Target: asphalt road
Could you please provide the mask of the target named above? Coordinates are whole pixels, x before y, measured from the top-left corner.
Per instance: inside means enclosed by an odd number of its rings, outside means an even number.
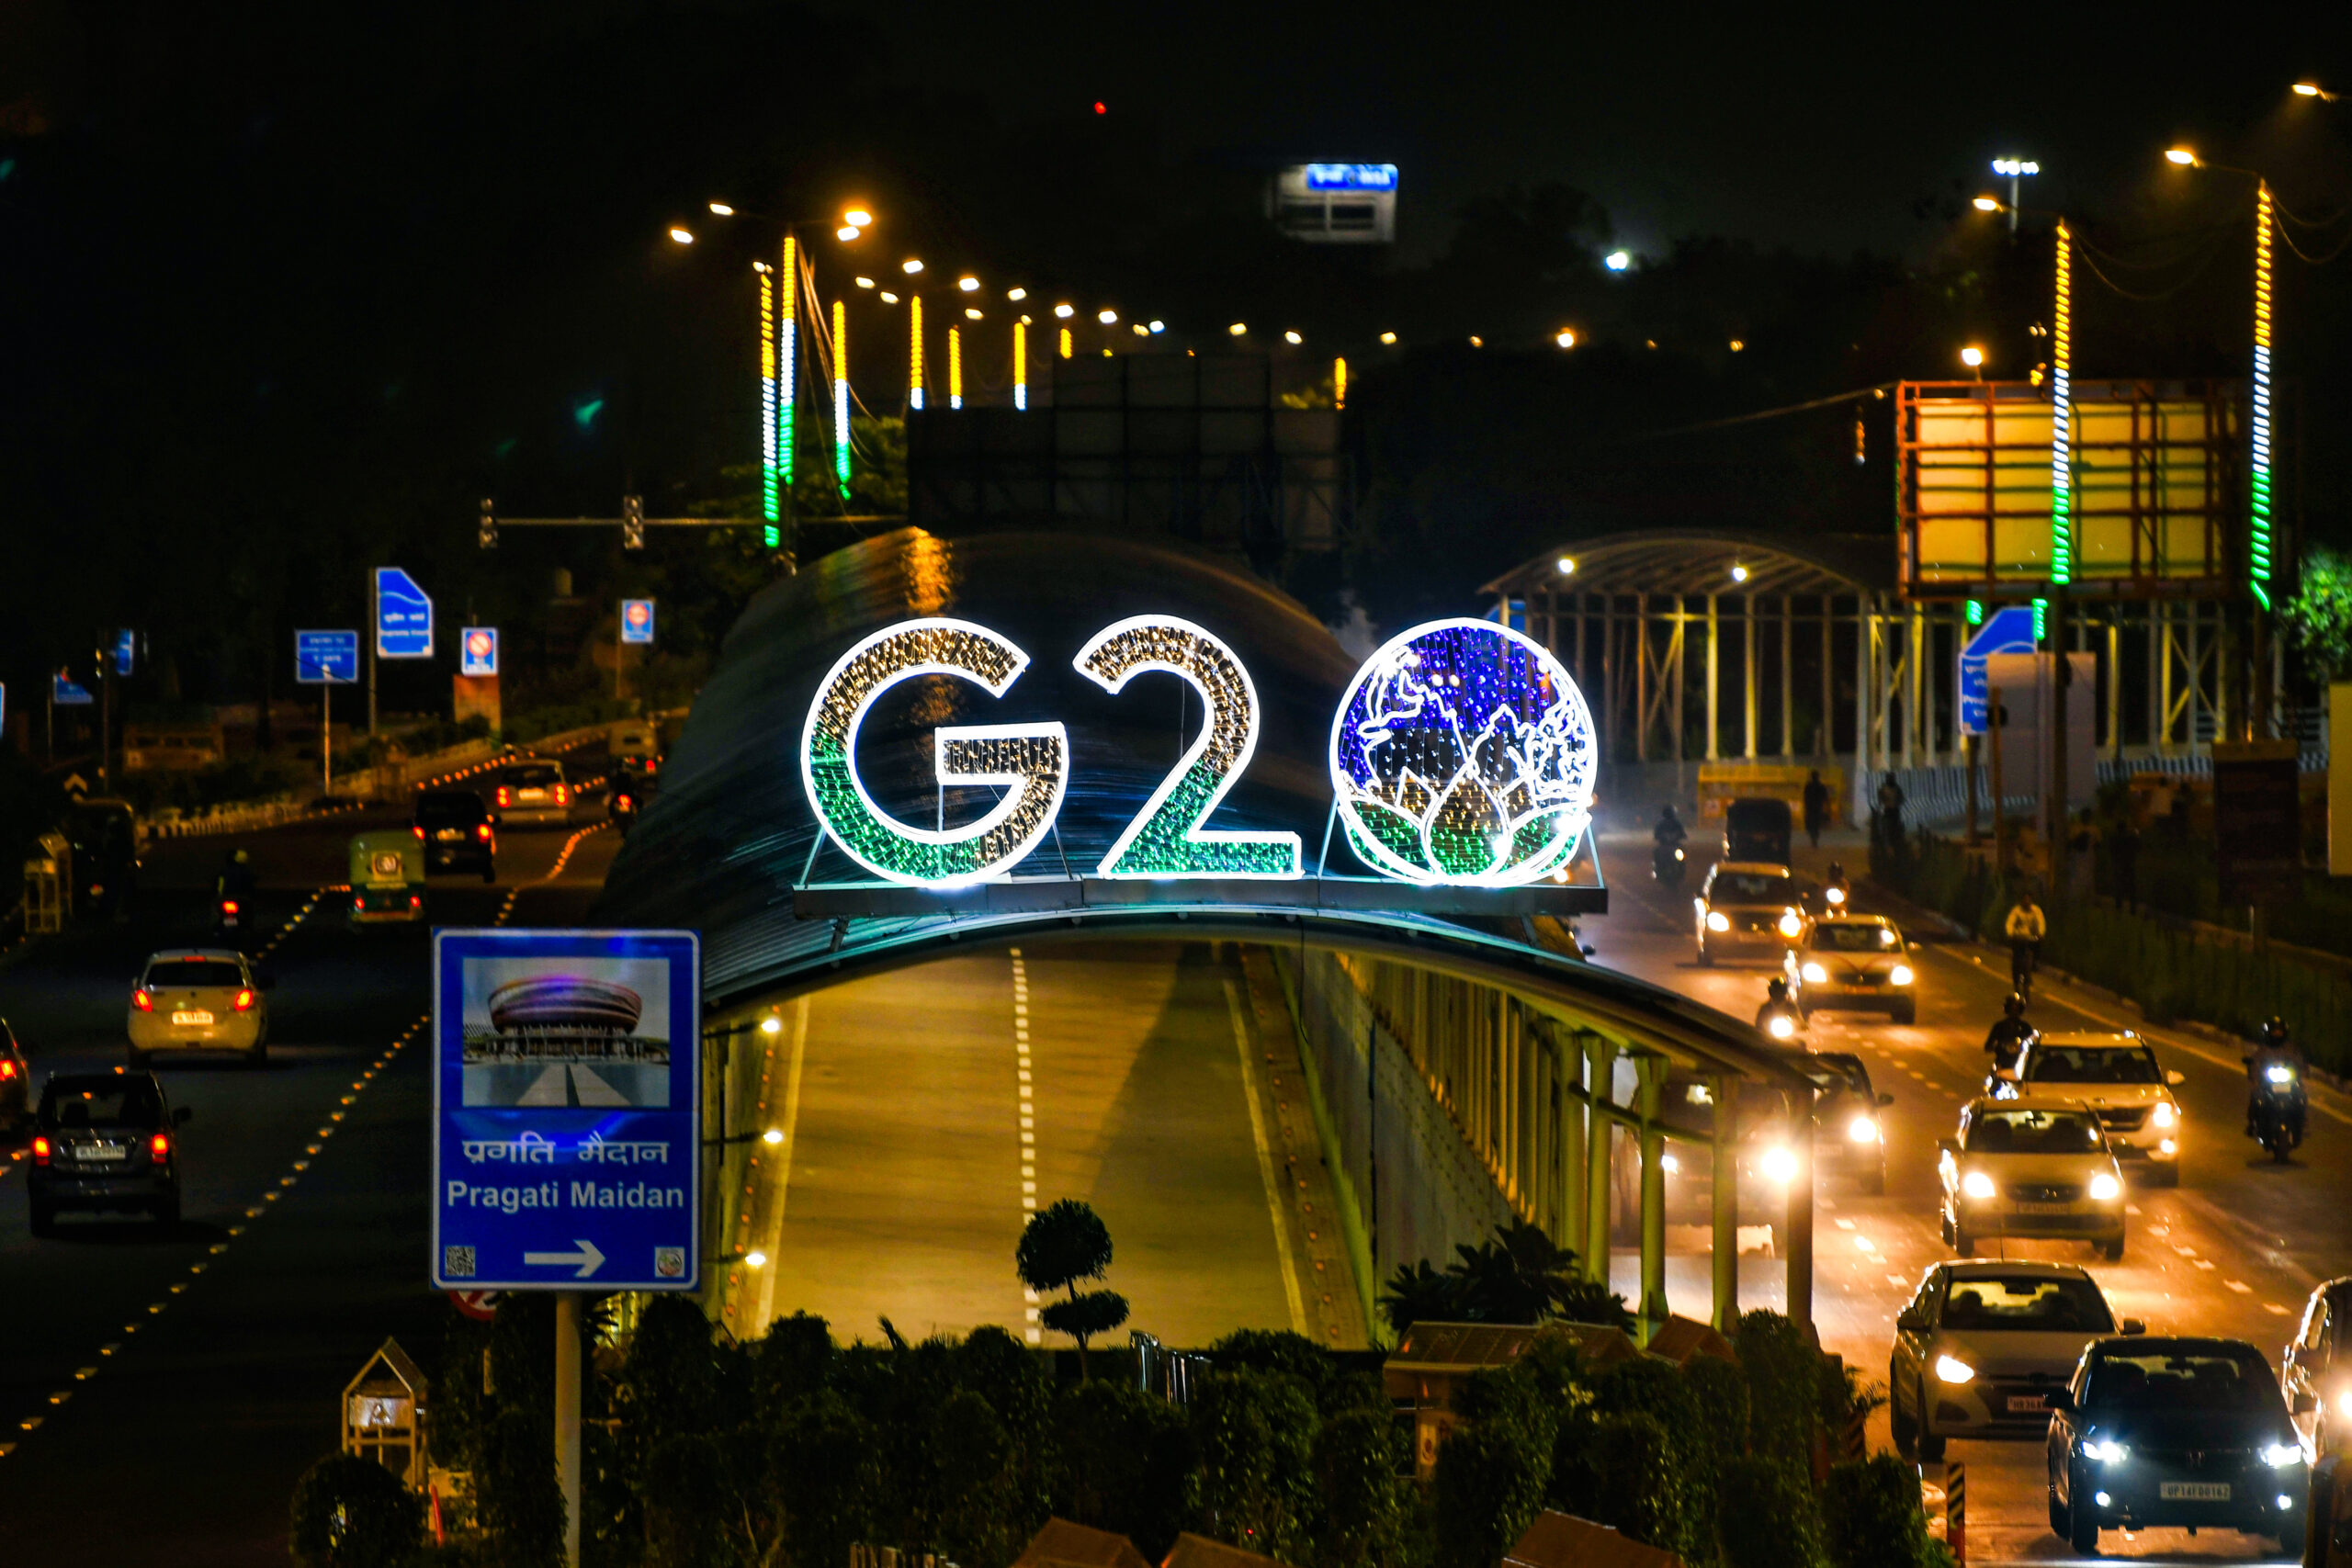
[[[397,818],[357,813],[239,837],[254,853],[260,919],[240,943],[275,967],[269,1066],[170,1065],[159,1070],[169,1098],[196,1114],[181,1135],[185,1222],[173,1233],[128,1217],[63,1222],[58,1240],[33,1242],[28,1232],[21,1137],[0,1158],[0,1550],[77,1551],[96,1562],[127,1562],[139,1548],[187,1564],[283,1564],[287,1504],[300,1472],[338,1442],[340,1391],[388,1334],[425,1350],[453,1310],[425,1285],[428,1079],[423,1044],[430,946],[426,926],[349,931],[337,893],[351,832]],[[20,948],[0,969],[0,1003],[40,1077],[53,1071],[109,1069],[122,1062],[127,994],[146,953],[167,945],[209,942],[207,897],[229,839],[160,840],[147,856],[136,920]],[[498,880],[435,879],[426,896],[429,920],[443,925],[579,923],[618,840],[584,808],[579,828],[503,830]]]
[[[2137,1188],[2130,1194],[2126,1257],[2110,1266],[2076,1243],[2009,1242],[2007,1255],[2086,1264],[2120,1315],[2145,1318],[2151,1331],[2234,1336],[2257,1344],[2275,1365],[2313,1285],[2351,1270],[2352,1098],[2315,1086],[2307,1143],[2289,1165],[2276,1166],[2243,1134],[2244,1071],[2234,1049],[2181,1031],[2145,1029],[2135,1012],[2044,978],[2030,1015],[2041,1028],[2142,1029],[2165,1067],[2183,1071],[2184,1161],[2177,1189]],[[1931,1263],[1953,1256],[1937,1233],[1937,1140],[1952,1134],[1960,1108],[1979,1089],[1986,1067],[1981,1043],[2008,989],[2007,953],[1931,939],[1923,957],[1917,1026],[1900,1028],[1873,1014],[1815,1014],[1809,1039],[1815,1049],[1858,1051],[1879,1089],[1897,1096],[1886,1115],[1887,1189],[1883,1198],[1825,1188],[1816,1224],[1815,1315],[1826,1347],[1884,1382],[1895,1315]],[[1646,832],[1602,840],[1613,913],[1582,924],[1597,962],[1637,975],[1745,1018],[1763,1001],[1768,967],[1695,967],[1690,900],[1698,880],[1669,895],[1650,878]],[[1971,1562],[2067,1560],[2072,1552],[2047,1531],[2040,1443],[1952,1441],[1946,1458],[1968,1467]],[[2191,1562],[2262,1556],[2268,1543],[2228,1532],[2107,1534],[2106,1553]],[[1708,1258],[1698,1250],[1670,1259],[1669,1297],[1676,1309],[1704,1318],[1709,1309]],[[1754,1255],[1742,1259],[1743,1306],[1779,1306],[1783,1299],[1780,1263]],[[1799,853],[1800,872],[1817,876],[1834,852],[1857,874],[1865,857],[1853,840]],[[1612,1279],[1632,1299],[1639,1280],[1634,1256],[1612,1258]],[[1876,1446],[1889,1444],[1883,1412],[1872,1428]],[[1977,1256],[2001,1256],[1998,1244],[1985,1243]]]
[[[827,1317],[839,1337],[878,1339],[883,1316],[911,1339],[989,1324],[1024,1328],[1030,1343],[1069,1343],[1040,1329],[1042,1304],[1016,1278],[1012,1255],[1028,1214],[1067,1196],[1089,1201],[1106,1223],[1116,1250],[1105,1284],[1130,1299],[1131,1326],[1190,1348],[1239,1327],[1293,1327],[1338,1347],[1365,1343],[1329,1214],[1311,1124],[1298,1098],[1295,1037],[1231,948],[1104,943],[975,955],[841,987],[795,1005],[768,1049],[765,1113],[787,1142],[760,1157],[739,1210],[738,1249],[764,1252],[766,1269],[735,1270],[721,1310],[740,1333],[798,1310]]]

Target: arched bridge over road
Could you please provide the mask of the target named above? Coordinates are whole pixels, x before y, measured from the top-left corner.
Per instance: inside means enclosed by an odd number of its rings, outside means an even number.
[[[1159,547],[1051,535],[992,535],[952,543],[907,529],[839,553],[759,595],[735,628],[663,773],[662,795],[615,863],[599,914],[612,923],[688,926],[704,932],[707,1006],[714,1040],[729,1043],[799,1001],[797,1030],[923,1032],[931,1009],[926,976],[980,953],[1009,964],[1024,1173],[1032,1168],[1028,974],[1047,956],[1216,943],[1256,964],[1292,1038],[1359,1303],[1396,1266],[1440,1260],[1506,1216],[1535,1221],[1604,1277],[1612,1231],[1639,1235],[1643,1329],[1665,1321],[1666,1149],[1674,1141],[1712,1151],[1713,1317],[1737,1310],[1736,1224],[1768,1200],[1781,1234],[1790,1309],[1809,1315],[1812,1269],[1808,1117],[1785,1115],[1797,1176],[1781,1194],[1738,1191],[1741,1106],[1808,1104],[1815,1085],[1804,1056],[1770,1044],[1742,1021],[1583,959],[1565,920],[1602,897],[1594,880],[1453,893],[1374,878],[1331,829],[1330,716],[1355,663],[1302,606],[1227,565]],[[1009,878],[945,893],[878,882],[821,832],[797,756],[812,698],[843,653],[877,630],[915,616],[950,616],[1001,632],[1032,660],[1000,697],[971,682],[929,673],[890,689],[864,714],[857,768],[876,807],[904,824],[944,830],[990,810],[998,790],[940,785],[932,757],[942,726],[1065,723],[1070,783],[1054,829]],[[1204,724],[1202,697],[1170,677],[1109,693],[1070,670],[1071,654],[1099,626],[1144,613],[1177,615],[1216,633],[1255,680],[1259,748],[1205,828],[1299,834],[1308,874],[1295,881],[1149,882],[1089,875]],[[719,1074],[737,1125],[800,1094],[766,1080],[774,1057],[743,1050]],[[923,1043],[899,1038],[886,1056],[900,1077],[863,1089],[873,1115],[902,1114]],[[814,1026],[800,999],[908,983],[903,1012],[885,1001]],[[752,1226],[762,1178],[740,1144],[709,1179]],[[824,1244],[855,1249],[860,1222],[847,1212]],[[803,1147],[786,1155],[788,1181],[819,1158]],[[854,1093],[839,1101],[844,1123],[862,1112]],[[791,1311],[789,1293],[759,1310]]]

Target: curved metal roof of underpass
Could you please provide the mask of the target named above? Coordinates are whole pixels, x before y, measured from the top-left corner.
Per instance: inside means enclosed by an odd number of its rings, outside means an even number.
[[[775,999],[972,950],[1100,938],[1291,942],[1380,957],[1497,986],[1564,1020],[1706,1066],[1791,1081],[1802,1056],[1769,1043],[1748,1025],[1672,993],[1496,932],[1506,921],[1470,923],[1411,910],[1258,906],[1226,888],[1219,902],[1126,904],[809,919],[795,915],[796,886],[861,874],[831,847],[811,859],[819,827],[803,793],[797,750],[814,690],[842,651],[867,634],[913,615],[948,615],[978,622],[1010,637],[1032,660],[1001,701],[969,683],[940,678],[910,681],[876,704],[859,738],[860,773],[879,806],[910,822],[985,809],[989,800],[939,799],[930,735],[941,724],[1064,720],[1071,740],[1071,782],[1052,842],[1031,858],[1092,863],[1127,824],[1181,753],[1178,681],[1146,675],[1114,697],[1071,669],[1074,653],[1101,626],[1146,611],[1180,615],[1218,634],[1251,671],[1263,719],[1258,754],[1213,819],[1218,827],[1292,829],[1313,853],[1326,829],[1331,792],[1324,761],[1331,714],[1356,664],[1305,607],[1237,568],[1170,547],[1064,534],[1002,533],[951,541],[907,528],[838,551],[757,594],[726,638],[715,668],[663,766],[660,792],[616,856],[596,911],[606,924],[694,929],[703,933],[706,1002],[716,1011]]]
[[[1522,593],[1536,591],[1698,595],[1711,592],[1770,595],[1892,592],[1896,584],[1896,540],[1891,536],[1820,535],[1796,538],[1698,529],[1656,529],[1613,534],[1565,543],[1515,567],[1483,587],[1485,594]],[[1736,581],[1731,574],[1735,567],[1746,570],[1746,578]],[[1572,573],[1560,570],[1563,559],[1574,562]]]

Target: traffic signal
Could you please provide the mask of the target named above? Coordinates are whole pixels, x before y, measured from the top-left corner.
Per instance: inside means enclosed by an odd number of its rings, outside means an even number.
[[[644,547],[644,533],[645,525],[641,498],[636,495],[624,496],[622,525],[623,530],[623,547],[627,550],[641,550]]]
[[[491,498],[483,498],[480,502],[480,516],[478,525],[478,546],[483,549],[494,548],[498,541],[498,532],[493,502]]]

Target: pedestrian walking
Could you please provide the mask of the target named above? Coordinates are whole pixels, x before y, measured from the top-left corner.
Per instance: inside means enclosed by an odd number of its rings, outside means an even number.
[[[1810,770],[1809,777],[1803,789],[1802,805],[1804,828],[1811,846],[1817,848],[1822,831],[1826,824],[1829,803],[1829,791],[1817,770]]]

